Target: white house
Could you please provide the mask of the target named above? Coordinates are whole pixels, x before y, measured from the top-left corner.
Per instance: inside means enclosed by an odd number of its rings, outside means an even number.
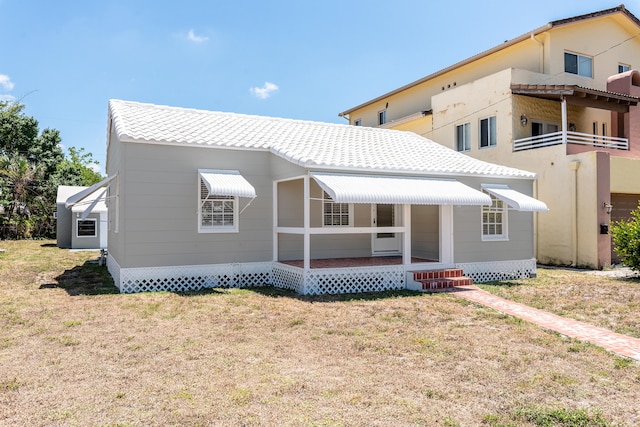
[[[109,104],[107,179],[92,188],[107,187],[109,228],[108,268],[121,292],[164,290],[181,291],[206,287],[275,285],[305,294],[353,292],[411,288],[429,289],[468,283],[469,279],[449,277],[463,274],[477,281],[534,275],[536,270],[533,243],[533,212],[547,210],[546,205],[532,197],[535,174],[474,159],[410,132],[189,109],[113,100]]]
[[[57,246],[62,248],[81,249],[100,249],[107,248],[107,208],[105,202],[104,190],[93,192],[84,197],[84,192],[90,187],[76,186],[59,186],[57,191],[56,204],[56,232]],[[78,197],[78,193],[82,196],[84,203],[74,203],[73,199]]]

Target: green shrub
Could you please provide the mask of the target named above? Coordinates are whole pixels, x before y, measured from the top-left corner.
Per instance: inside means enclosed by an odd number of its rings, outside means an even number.
[[[630,219],[617,221],[611,224],[610,230],[614,245],[614,249],[625,265],[636,271],[640,271],[640,205],[636,210],[632,211]]]

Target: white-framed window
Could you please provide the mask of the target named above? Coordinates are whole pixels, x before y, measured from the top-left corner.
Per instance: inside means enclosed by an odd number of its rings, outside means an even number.
[[[85,237],[97,237],[97,220],[94,218],[89,218],[85,219],[76,219],[76,237],[80,238]]]
[[[564,68],[565,72],[582,76],[592,78],[593,76],[593,61],[592,57],[581,55],[576,53],[568,52],[564,52]]]
[[[357,119],[354,121],[354,125],[356,126],[360,126],[362,125],[362,121],[361,119]]]
[[[383,110],[378,112],[378,124],[381,125],[385,124],[387,122],[386,111],[387,110]]]
[[[497,142],[496,123],[496,116],[492,116],[480,120],[480,135],[479,139],[480,143],[480,148],[483,148],[496,146]]]
[[[532,120],[531,125],[532,132],[531,136],[538,136],[558,132],[559,130],[559,126],[557,123],[541,122],[543,121]]]
[[[239,230],[238,221],[238,197],[219,195],[209,195],[208,191],[203,179],[200,176],[199,182],[198,232],[204,233],[236,232]]]
[[[618,66],[618,73],[622,73],[625,72],[630,71],[631,67],[630,65],[626,64],[619,63]]]
[[[466,124],[456,125],[456,141],[457,151],[463,152],[470,151],[471,147],[471,140],[470,123],[464,123]]]
[[[492,204],[489,206],[482,206],[482,240],[508,240],[507,225],[507,205],[501,200],[490,194]]]
[[[326,192],[323,192],[322,215],[323,213],[323,226],[328,227],[347,227],[353,225],[353,206],[348,203],[335,203]]]

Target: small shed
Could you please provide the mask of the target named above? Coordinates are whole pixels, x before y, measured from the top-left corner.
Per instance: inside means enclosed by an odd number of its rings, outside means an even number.
[[[58,186],[55,217],[57,218],[56,234],[57,246],[61,248],[80,249],[101,249],[107,247],[108,224],[107,215],[107,209],[104,192],[98,190],[79,203],[69,206],[68,200],[89,188],[81,186]]]

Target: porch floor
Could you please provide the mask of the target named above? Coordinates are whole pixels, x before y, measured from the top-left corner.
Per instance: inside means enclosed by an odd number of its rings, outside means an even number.
[[[310,260],[310,266],[312,269],[327,268],[339,268],[358,267],[377,266],[398,265],[402,265],[402,256],[381,256],[377,257],[363,257],[341,258],[315,259]],[[287,260],[277,262],[295,267],[304,268],[304,260]],[[433,263],[438,262],[437,260],[425,259],[424,258],[412,257],[411,259],[411,263]]]

